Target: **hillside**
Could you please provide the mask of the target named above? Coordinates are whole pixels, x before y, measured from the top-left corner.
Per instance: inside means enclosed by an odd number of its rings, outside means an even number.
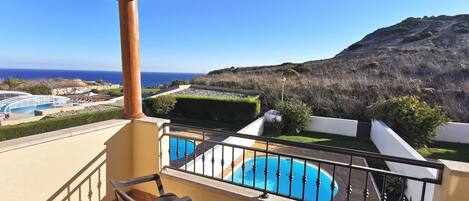
[[[281,84],[281,79],[286,70],[292,68],[300,73],[300,77],[289,79],[286,84],[286,94],[288,98],[298,98],[311,105],[314,109],[314,114],[319,115],[367,120],[364,111],[366,106],[376,101],[387,97],[414,94],[433,105],[442,107],[444,111],[456,121],[469,122],[469,15],[458,15],[417,18],[408,18],[397,24],[384,28],[379,29],[369,34],[359,41],[349,46],[332,58],[323,60],[310,61],[303,63],[288,63],[272,66],[244,67],[234,67],[213,71],[206,76],[195,78],[192,82],[197,84],[260,90],[263,94],[264,108],[272,107],[280,98]]]

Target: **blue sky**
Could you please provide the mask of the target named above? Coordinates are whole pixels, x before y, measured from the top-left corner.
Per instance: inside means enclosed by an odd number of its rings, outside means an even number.
[[[139,0],[140,33],[142,70],[161,72],[205,72],[222,67],[279,64],[285,62],[301,62],[332,57],[346,47],[378,28],[394,24],[410,16],[419,17],[445,14],[450,15],[469,13],[469,0],[354,0],[163,0]],[[11,0],[0,3],[0,67],[103,70],[121,70],[119,35],[118,12],[116,0]]]

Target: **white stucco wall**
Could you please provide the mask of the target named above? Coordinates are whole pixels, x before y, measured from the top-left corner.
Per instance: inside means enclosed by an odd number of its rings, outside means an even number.
[[[437,132],[437,137],[433,140],[437,141],[448,142],[460,143],[464,143],[469,144],[469,123],[449,122],[449,123],[443,126],[441,126]]]
[[[315,116],[311,116],[311,120],[310,121],[306,126],[304,130],[307,131],[318,132],[330,134],[341,135],[353,137],[357,137],[357,131],[358,121],[356,120],[345,119],[325,117]]]
[[[341,135],[345,136],[356,137],[357,135],[358,122],[359,121],[355,120],[336,118],[316,116],[311,116],[310,122],[305,126],[304,130],[307,131],[324,133],[329,134]],[[281,114],[274,110],[270,110],[264,114],[265,120],[270,122],[275,120],[277,121],[281,121]]]
[[[95,167],[107,158],[107,154],[104,154],[79,175],[76,174],[91,161],[106,149],[105,142],[126,125],[130,121],[126,120],[110,120],[56,131],[0,142],[0,190],[1,200],[8,201],[47,200],[56,192],[60,193],[58,197],[51,200],[62,200],[66,195],[66,190],[58,191],[62,186],[75,176],[79,176],[70,185],[71,189],[75,188]],[[101,199],[106,193],[107,180],[106,175],[106,164],[101,170],[100,179],[102,183],[101,192]],[[93,197],[94,201],[98,197],[97,188],[98,174],[92,174],[92,182]],[[88,192],[87,188],[83,188],[83,201]],[[74,192],[71,200],[78,200],[77,192]]]
[[[203,165],[202,159],[202,155],[197,156],[195,160],[195,168],[196,172],[200,174],[204,174],[208,176],[212,176],[212,167],[211,160],[213,155],[214,160],[213,173],[214,176],[220,176],[222,172],[221,160],[223,154],[224,162],[223,169],[229,167],[231,164],[233,159],[235,160],[239,157],[241,157],[243,153],[242,149],[235,149],[233,151],[232,147],[218,145],[211,149],[205,152],[205,164]],[[237,132],[242,134],[258,136],[262,135],[263,131],[264,116],[256,120],[248,125]],[[250,147],[255,143],[255,140],[248,139],[244,138],[234,137],[229,137],[223,141],[225,143],[243,146]],[[187,163],[187,169],[193,172],[194,168],[194,160]],[[185,168],[183,165],[181,168]]]
[[[379,150],[381,154],[407,158],[411,159],[422,160],[426,160],[419,153],[408,144],[383,122],[375,120],[373,120],[371,130],[371,139]],[[432,169],[415,166],[408,165],[400,163],[386,162],[390,170],[405,174],[410,175],[421,177],[436,178],[436,170]],[[421,196],[422,188],[422,182],[408,180],[406,194],[409,199],[416,200],[420,200]],[[426,191],[425,200],[428,201],[434,200],[433,199],[434,184],[427,184]]]

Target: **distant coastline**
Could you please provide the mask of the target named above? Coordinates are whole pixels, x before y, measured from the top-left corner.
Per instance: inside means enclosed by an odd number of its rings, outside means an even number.
[[[122,73],[118,71],[99,71],[77,70],[66,70],[44,69],[24,69],[4,68],[0,68],[0,79],[5,79],[9,77],[13,77],[30,80],[37,79],[50,79],[55,78],[76,79],[80,79],[88,81],[94,81],[100,79],[110,83],[117,84],[122,84]],[[188,81],[195,77],[204,74],[190,73],[176,73],[154,72],[142,72],[141,75],[142,87],[152,87],[157,86],[161,84],[168,84],[175,80],[181,80]]]

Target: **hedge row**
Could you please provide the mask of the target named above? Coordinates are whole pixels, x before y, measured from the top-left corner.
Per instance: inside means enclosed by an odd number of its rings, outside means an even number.
[[[0,141],[3,141],[16,138],[38,134],[72,127],[88,124],[96,122],[119,118],[123,117],[123,109],[119,108],[120,109],[115,109],[109,110],[90,113],[86,113],[77,115],[62,117],[50,118],[46,118],[39,121],[32,122],[15,125],[5,126],[0,127]]]
[[[260,114],[260,101],[256,98],[249,97],[247,98],[221,98],[197,96],[176,96],[177,101],[174,110],[171,112],[173,116],[210,120],[234,123],[247,123],[252,121]]]

